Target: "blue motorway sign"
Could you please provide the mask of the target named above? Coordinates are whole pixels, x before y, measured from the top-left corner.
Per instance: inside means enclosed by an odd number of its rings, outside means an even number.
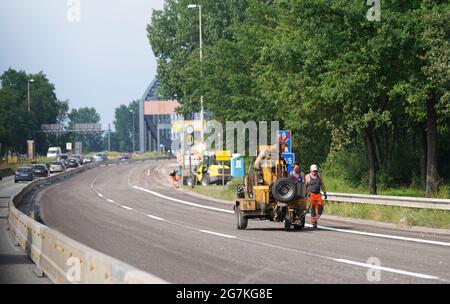
[[[278,132],[277,133],[279,142],[284,145],[285,149],[281,152],[286,152],[290,153],[292,151],[291,148],[291,131],[289,130],[278,130]]]
[[[287,169],[290,174],[293,170],[293,169],[295,162],[295,154],[293,153],[282,153],[282,155],[285,160],[287,164]]]

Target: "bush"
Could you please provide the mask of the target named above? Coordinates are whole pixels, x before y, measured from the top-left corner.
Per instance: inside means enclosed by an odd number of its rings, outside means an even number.
[[[366,163],[364,158],[363,160],[364,153],[359,146],[354,146],[342,150],[330,152],[330,153],[322,169],[322,174],[331,177],[335,177],[344,181],[349,184],[353,187],[358,187],[363,183],[364,178],[367,174],[367,168]]]

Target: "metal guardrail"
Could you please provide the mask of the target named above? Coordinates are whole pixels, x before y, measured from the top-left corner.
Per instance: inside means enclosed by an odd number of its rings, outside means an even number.
[[[17,245],[21,246],[36,265],[38,272],[45,273],[50,280],[55,283],[144,283],[161,284],[166,282],[150,274],[88,247],[57,232],[31,218],[17,209],[16,204],[20,202],[25,195],[40,188],[62,181],[84,171],[104,165],[142,162],[152,160],[168,159],[171,157],[155,157],[157,158],[133,159],[122,161],[112,161],[93,163],[46,178],[33,181],[10,199],[8,216],[9,228],[13,235]]]
[[[413,197],[394,196],[372,195],[353,194],[343,193],[334,193],[328,192],[328,201],[356,203],[381,205],[414,208],[428,209],[445,210],[450,210],[450,199],[421,198]]]

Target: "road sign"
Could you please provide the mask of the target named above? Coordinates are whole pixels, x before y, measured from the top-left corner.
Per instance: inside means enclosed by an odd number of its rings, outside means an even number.
[[[293,153],[282,153],[282,155],[285,160],[287,164],[287,170],[290,174],[293,170],[293,169],[295,162],[295,154]]]
[[[281,143],[284,147],[284,151],[281,152],[285,152],[289,153],[292,151],[291,148],[291,131],[289,130],[278,130],[277,135],[278,135],[279,143]]]
[[[66,143],[66,150],[72,150],[72,144],[73,143],[70,142]]]
[[[190,134],[186,135],[186,144],[188,147],[192,147],[194,144],[194,136],[193,134]]]
[[[231,159],[231,152],[226,150],[221,150],[223,151],[216,151],[216,160],[219,161],[230,161]]]
[[[193,134],[194,132],[194,127],[192,125],[188,125],[185,130],[186,130],[186,133],[189,134]]]

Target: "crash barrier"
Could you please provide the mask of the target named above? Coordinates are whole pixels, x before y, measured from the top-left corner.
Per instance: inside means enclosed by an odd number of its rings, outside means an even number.
[[[341,202],[359,203],[366,204],[373,204],[391,206],[405,207],[412,208],[430,209],[443,210],[450,210],[450,199],[421,198],[411,197],[394,196],[372,195],[355,194],[339,193],[332,193],[327,193],[328,197],[328,201]]]
[[[123,161],[112,161],[90,164],[46,178],[33,181],[10,199],[8,216],[9,228],[17,245],[21,246],[35,264],[37,274],[45,274],[53,283],[142,283],[161,284],[166,282],[152,275],[86,246],[36,221],[18,210],[16,206],[26,194],[41,187],[60,182],[76,174],[103,165],[108,165],[124,163],[133,163],[150,160],[170,159],[168,156],[149,159],[138,159]]]

